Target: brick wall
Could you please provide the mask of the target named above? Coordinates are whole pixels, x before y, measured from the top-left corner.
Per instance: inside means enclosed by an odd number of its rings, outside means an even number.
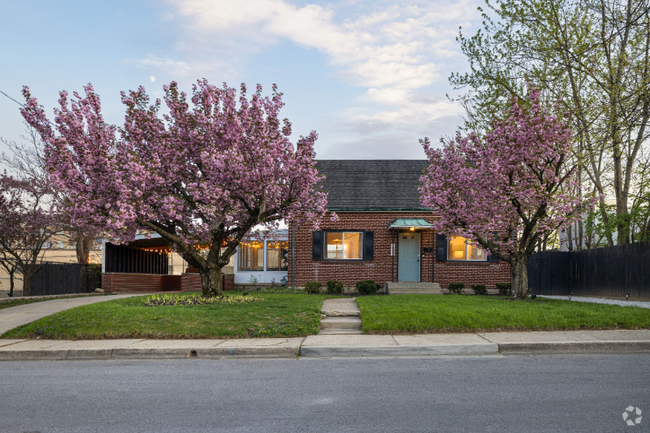
[[[178,275],[150,274],[121,273],[102,273],[102,288],[109,293],[136,292],[185,291],[201,291],[200,275],[194,273]],[[224,275],[224,290],[234,290],[234,275]]]
[[[435,282],[439,283],[441,287],[446,289],[449,283],[465,283],[466,293],[471,293],[471,284],[484,284],[489,289],[496,289],[495,283],[510,283],[510,265],[504,262],[494,263],[479,263],[465,264],[448,262],[446,263],[436,263],[435,268]]]
[[[181,275],[182,281],[181,285],[182,287],[182,291],[201,291],[201,284],[200,275],[197,273],[187,273]],[[234,291],[234,275],[230,274],[223,274],[223,291]]]
[[[181,286],[183,291],[201,291],[201,284],[200,275],[197,273],[185,273],[181,275],[182,281]]]
[[[422,218],[432,223],[434,216],[429,212],[337,212],[339,220],[335,222],[329,221],[329,214],[324,218],[321,226],[321,230],[357,230],[374,232],[374,260],[349,262],[333,261],[312,261],[312,230],[308,227],[296,227],[296,256],[295,260],[296,286],[303,287],[307,281],[319,281],[323,283],[332,279],[342,281],[345,286],[354,287],[358,281],[371,279],[382,285],[388,281],[397,281],[397,255],[393,258],[390,254],[393,233],[388,228],[388,224],[396,218]],[[495,288],[495,283],[510,281],[510,266],[506,263],[460,263],[444,262],[434,264],[434,282],[438,282],[445,289],[450,282],[464,282],[469,290],[469,284],[484,284],[489,288]],[[431,282],[431,264],[435,248],[435,235],[429,230],[421,230],[422,248],[431,247],[433,238],[433,253],[427,252],[421,259],[421,282]],[[292,284],[292,257],[291,253],[292,231],[290,226],[289,232],[288,285]]]
[[[102,289],[109,293],[134,292],[158,292],[170,287],[174,287],[175,283],[174,279],[166,278],[169,277],[176,277],[172,275],[154,274],[118,273],[102,273]]]
[[[234,289],[234,275],[225,275],[224,273],[223,290],[226,291],[233,291]]]

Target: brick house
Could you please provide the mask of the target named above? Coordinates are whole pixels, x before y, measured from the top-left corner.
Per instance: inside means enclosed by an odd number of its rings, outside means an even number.
[[[387,282],[439,283],[442,289],[452,282],[464,283],[468,290],[471,284],[484,284],[491,290],[498,283],[510,281],[510,266],[476,247],[466,243],[464,238],[434,233],[430,224],[438,216],[421,205],[418,189],[421,174],[428,164],[427,160],[321,160],[316,163],[319,173],[326,176],[322,186],[328,193],[328,213],[322,222],[320,230],[315,232],[308,227],[295,227],[289,222],[289,249],[295,249],[295,262],[291,250],[289,254],[288,272],[289,286],[295,281],[295,287],[302,287],[309,281],[340,280],[346,287],[354,287],[358,281],[371,279],[382,285]],[[330,222],[330,212],[338,214],[338,222]]]

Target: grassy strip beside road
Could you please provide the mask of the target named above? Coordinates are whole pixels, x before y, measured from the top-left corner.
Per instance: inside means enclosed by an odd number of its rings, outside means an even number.
[[[526,301],[513,301],[502,297],[450,295],[397,295],[393,296],[373,296],[356,298],[361,311],[363,332],[371,334],[403,334],[457,332],[500,331],[582,330],[595,329],[650,329],[650,310],[636,307],[625,307],[609,305],[582,303],[561,300],[541,299]]]
[[[8,308],[16,306],[38,302],[54,300],[61,299],[67,299],[83,297],[107,296],[111,296],[111,294],[96,294],[91,294],[64,295],[54,296],[48,296],[32,298],[3,298],[0,302],[0,309]]]
[[[322,303],[328,296],[295,294],[295,295],[255,292],[254,297],[263,299],[254,302],[184,306],[180,305],[147,307],[143,305],[147,297],[135,297],[83,306],[60,312],[4,333],[3,338],[93,339],[116,338],[237,338],[260,337],[292,337],[318,333],[320,324],[320,310]],[[173,295],[182,297],[199,296],[196,292]],[[229,292],[232,297],[241,293]]]
[[[0,309],[8,308],[20,305],[49,300],[51,299],[10,299],[12,300],[0,302]]]

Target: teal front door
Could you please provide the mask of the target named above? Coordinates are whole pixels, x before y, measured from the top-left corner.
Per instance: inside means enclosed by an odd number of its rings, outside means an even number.
[[[398,281],[413,282],[420,282],[420,260],[421,238],[421,232],[412,232],[399,232],[398,249]]]

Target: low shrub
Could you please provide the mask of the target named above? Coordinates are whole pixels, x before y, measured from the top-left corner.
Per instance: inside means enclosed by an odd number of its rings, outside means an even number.
[[[465,286],[464,283],[450,283],[448,286],[448,290],[450,293],[457,294],[461,294]]]
[[[327,293],[330,294],[342,294],[343,292],[343,283],[340,281],[334,280],[330,280],[326,282]]]
[[[380,285],[374,282],[374,280],[363,280],[365,281],[360,281],[356,283],[356,288],[360,295],[374,295],[380,289]]]
[[[497,282],[496,287],[501,295],[506,296],[511,296],[511,283],[498,283]]]
[[[475,285],[471,285],[472,290],[473,290],[475,295],[485,295],[487,294],[487,290],[485,285],[481,284],[473,284]]]
[[[307,294],[320,294],[320,291],[322,287],[322,283],[314,281],[310,281],[305,283],[305,290]]]

